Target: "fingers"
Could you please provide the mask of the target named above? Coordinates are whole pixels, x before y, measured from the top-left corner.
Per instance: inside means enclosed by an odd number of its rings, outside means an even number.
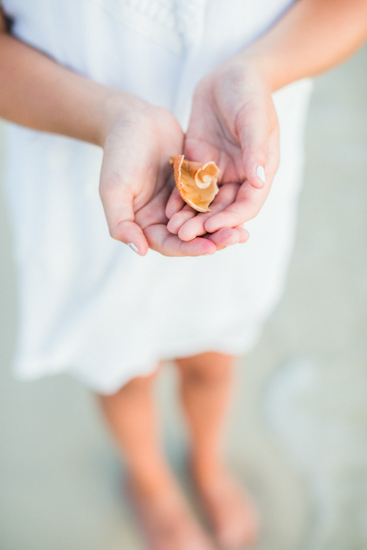
[[[223,228],[233,228],[244,223],[244,221],[249,221],[244,219],[246,212],[242,204],[237,203],[222,212],[219,213],[206,221],[205,228],[208,233],[213,233]]]
[[[246,180],[240,187],[234,202],[225,209],[218,213],[216,213],[204,222],[204,228],[208,233],[213,233],[224,227],[237,227],[254,218],[260,211],[269,193],[273,179],[277,170],[279,162],[279,130],[277,125],[268,138],[268,159],[266,167],[266,184],[260,189],[256,188]]]
[[[113,192],[105,190],[102,186],[100,193],[111,237],[128,245],[136,252],[143,257],[148,251],[148,243],[143,231],[139,225],[134,220],[133,199],[129,192],[121,186],[118,190]]]
[[[208,218],[210,214],[199,214],[195,215],[183,223],[178,231],[178,235],[181,240],[186,241],[190,241],[196,237],[205,235],[207,232],[204,227],[204,223]],[[175,215],[178,216],[179,214]]]
[[[111,237],[117,240],[127,244],[133,251],[142,256],[145,256],[148,251],[149,246],[146,238],[142,230],[135,222],[125,221],[118,224],[110,230]]]
[[[184,242],[179,239],[177,235],[170,233],[167,228],[167,218],[165,214],[165,206],[171,190],[165,186],[156,196],[152,201],[141,209],[136,215],[136,221],[143,228],[149,247],[162,254],[168,256],[198,256],[208,254],[214,254],[216,251],[216,245],[206,239],[195,239],[190,242]]]
[[[182,210],[174,214],[169,221],[167,225],[167,229],[173,234],[177,234],[182,226],[191,219],[197,216],[197,212],[193,210],[190,206],[186,205],[182,209]],[[185,240],[192,240],[190,239],[182,239]],[[200,235],[204,233],[197,234]]]
[[[249,237],[249,233],[242,227],[232,228],[234,229],[226,228],[220,230],[206,237],[210,240],[216,245],[217,251],[221,250],[235,244],[243,243],[247,241]]]
[[[235,201],[240,185],[231,183],[221,186],[219,191],[213,202],[210,206],[211,212],[198,214],[189,208],[190,212],[184,209],[179,213],[175,214],[171,219],[168,229],[174,228],[180,239],[184,241],[189,241],[198,236],[206,235],[207,231],[204,226],[206,221],[212,216],[226,208]]]
[[[164,223],[146,227],[145,232],[150,248],[166,256],[173,256],[177,257],[192,256],[212,255],[216,252],[235,244],[244,243],[249,239],[249,233],[243,227],[229,228],[222,229],[215,233],[202,238],[198,237],[188,242],[181,241],[178,236],[169,233]]]
[[[250,236],[249,232],[241,225],[242,226],[237,226],[235,229],[239,232],[240,238],[239,243],[242,243],[240,244],[247,242]]]
[[[261,190],[253,188],[247,181],[242,184],[237,194],[236,200],[221,212],[215,214],[205,221],[204,227],[207,232],[212,233],[226,227],[231,227],[233,228],[242,225],[256,216],[263,205],[270,189],[270,184],[268,184]]]
[[[169,193],[169,189],[163,189],[153,200],[150,204],[141,209],[136,215],[136,222],[142,225],[147,240],[150,247],[160,253],[167,256],[197,256],[209,254],[213,254],[229,245],[246,242],[248,235],[247,231],[243,227],[229,228],[225,228],[216,234],[210,235],[206,235],[205,238],[194,238],[189,241],[183,241],[176,235],[169,232],[166,225],[167,221],[164,211],[164,207]],[[231,193],[224,193],[223,197],[227,196],[227,200],[235,196],[236,189],[232,189]],[[201,214],[196,217],[200,218]]]
[[[242,107],[239,112],[236,119],[236,127],[243,155],[243,165],[247,180],[254,188],[259,189],[263,188],[266,182],[266,169],[268,157],[269,125],[268,110],[264,108],[264,101],[253,100]]]
[[[174,187],[172,191],[171,195],[167,203],[166,210],[166,215],[168,219],[171,219],[173,215],[180,211],[183,207],[185,203],[181,197],[176,187]]]
[[[166,256],[193,256],[210,255],[215,253],[217,249],[215,244],[208,239],[200,238],[196,238],[189,242],[181,241],[178,236],[170,233],[165,225],[161,224],[146,227],[145,232],[150,248]]]
[[[205,239],[198,237],[188,242],[181,241],[178,236],[169,233],[165,225],[159,224],[145,229],[145,234],[147,238],[150,248],[166,256],[174,256],[178,257],[191,256],[213,255],[216,252],[235,244],[244,243],[248,240],[249,236],[248,232],[243,227],[231,228],[225,228],[211,235],[207,235]]]

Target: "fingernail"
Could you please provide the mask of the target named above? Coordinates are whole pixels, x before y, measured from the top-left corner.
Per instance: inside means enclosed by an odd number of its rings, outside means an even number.
[[[265,176],[265,170],[263,166],[258,166],[257,168],[257,172],[256,172],[258,177],[262,180],[264,184],[266,183]]]
[[[224,248],[226,248],[232,245],[232,243],[228,243],[230,244],[226,244]]]
[[[136,253],[139,254],[139,250],[137,246],[133,243],[132,242],[128,243],[128,245],[130,248],[131,249]]]

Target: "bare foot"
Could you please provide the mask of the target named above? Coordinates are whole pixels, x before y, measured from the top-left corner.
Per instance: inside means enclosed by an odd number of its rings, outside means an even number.
[[[203,472],[202,468],[197,468],[193,465],[192,469],[198,491],[213,528],[219,544],[224,550],[236,550],[245,547],[250,547],[257,541],[259,533],[259,517],[255,506],[251,499],[242,489],[239,484],[224,467],[218,467],[210,472],[207,470]]]
[[[129,479],[128,486],[128,491],[135,509],[137,517],[146,538],[149,550],[215,550],[209,538],[202,529],[191,514],[178,486],[173,482],[167,485],[159,491],[142,491]]]

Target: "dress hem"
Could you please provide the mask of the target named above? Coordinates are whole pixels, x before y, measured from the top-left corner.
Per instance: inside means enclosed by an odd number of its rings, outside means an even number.
[[[15,378],[22,381],[28,381],[37,380],[49,376],[60,374],[68,374],[82,383],[95,392],[106,395],[115,393],[130,380],[138,376],[146,376],[152,373],[155,369],[160,361],[171,361],[179,357],[187,357],[207,352],[214,352],[239,356],[249,352],[257,343],[260,337],[260,330],[257,334],[253,334],[250,342],[248,337],[239,341],[222,343],[222,346],[215,343],[184,345],[177,346],[175,352],[171,349],[158,354],[145,361],[140,363],[140,368],[135,364],[129,363],[134,368],[134,372],[128,372],[119,364],[114,372],[117,374],[107,381],[105,375],[106,371],[101,375],[101,379],[94,378],[86,376],[86,372],[90,373],[95,371],[91,365],[88,369],[74,365],[70,367],[71,361],[60,361],[40,359],[35,358],[31,361],[24,361],[20,359],[16,361],[12,371]],[[123,375],[118,376],[117,373],[123,373]]]

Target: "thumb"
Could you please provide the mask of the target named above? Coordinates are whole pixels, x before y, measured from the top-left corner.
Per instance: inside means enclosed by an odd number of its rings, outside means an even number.
[[[101,179],[100,194],[110,234],[112,238],[129,245],[132,250],[142,256],[148,252],[149,246],[142,229],[135,221],[133,202],[134,198],[131,192],[128,188],[124,188],[123,184],[118,185],[118,189],[108,188]]]
[[[269,127],[267,113],[265,109],[259,104],[252,103],[243,107],[238,114],[236,122],[237,130],[243,155],[243,167],[248,181],[252,187],[259,189],[263,188],[266,182],[266,166],[268,158],[269,136]]]

